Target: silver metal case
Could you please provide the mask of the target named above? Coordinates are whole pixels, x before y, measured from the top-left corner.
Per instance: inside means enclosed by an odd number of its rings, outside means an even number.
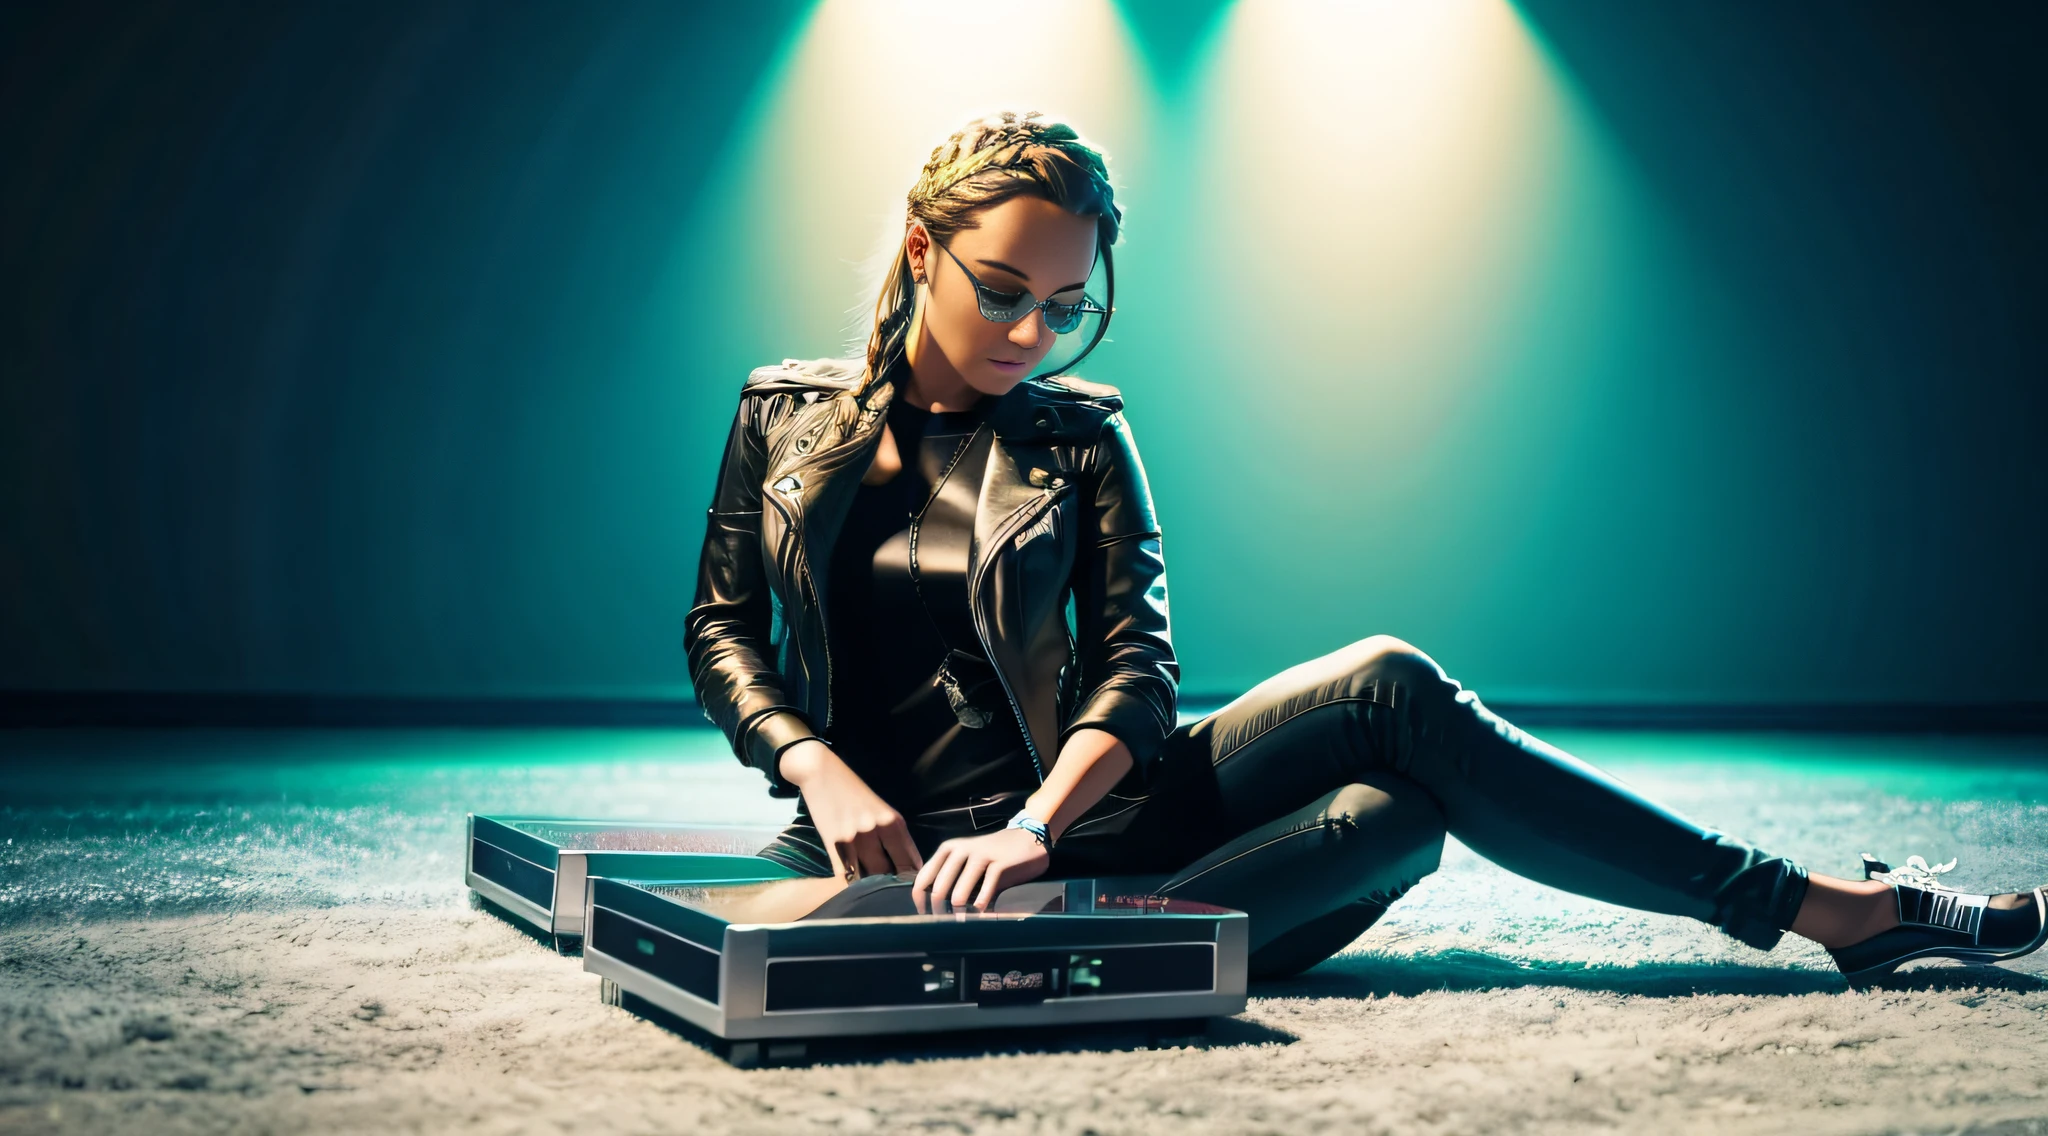
[[[777,833],[767,828],[532,817],[491,817],[469,814],[465,859],[465,885],[512,916],[554,939],[559,949],[570,949],[583,937],[587,880],[596,874],[635,878],[727,878],[737,880],[773,880],[795,875],[779,864],[751,855],[769,843]]]
[[[1212,1017],[1239,1014],[1246,1006],[1247,917],[1243,913],[1150,894],[1158,878],[1040,881],[1007,888],[988,913],[913,914],[908,877],[875,876],[841,889],[836,881],[807,878],[741,885],[700,880],[644,881],[594,877],[586,892],[584,969],[722,1039],[786,1039]],[[836,895],[804,913],[808,898],[780,906],[772,901],[778,892]]]

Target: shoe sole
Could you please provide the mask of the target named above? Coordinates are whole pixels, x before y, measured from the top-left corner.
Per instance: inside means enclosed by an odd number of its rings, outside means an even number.
[[[1873,967],[1854,972],[1844,972],[1844,976],[1852,989],[1861,989],[1892,973],[1903,963],[1925,957],[1941,957],[1979,964],[1990,964],[2031,954],[2048,944],[2048,898],[2038,886],[2032,893],[2042,922],[2037,934],[2030,942],[2006,949],[1951,946],[1933,946],[1910,952]]]

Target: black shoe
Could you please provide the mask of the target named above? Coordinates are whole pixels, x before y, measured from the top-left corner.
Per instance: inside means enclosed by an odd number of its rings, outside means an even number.
[[[2029,891],[1990,895],[1958,892],[1935,878],[1954,867],[1955,861],[1931,867],[1917,855],[1896,870],[1866,853],[1862,854],[1865,878],[1890,883],[1897,899],[1900,925],[1848,946],[1828,950],[1852,988],[1861,988],[1893,972],[1901,964],[1915,958],[1944,957],[1979,963],[1990,963],[2028,955],[2048,942],[2048,897],[2040,886]]]

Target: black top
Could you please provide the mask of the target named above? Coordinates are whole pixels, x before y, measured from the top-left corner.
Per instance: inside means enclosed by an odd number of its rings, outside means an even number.
[[[826,598],[826,637],[830,657],[833,721],[825,739],[879,795],[906,814],[963,805],[973,798],[1035,788],[1037,783],[1019,724],[974,629],[968,598],[968,544],[992,431],[979,430],[991,399],[984,397],[967,410],[935,413],[912,405],[898,393],[887,416],[904,468],[886,483],[859,486],[832,550]]]

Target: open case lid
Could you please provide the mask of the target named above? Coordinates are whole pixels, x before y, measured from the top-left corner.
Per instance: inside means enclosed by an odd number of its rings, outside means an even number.
[[[772,841],[777,830],[758,827],[537,817],[493,817],[471,814],[465,877],[471,887],[525,921],[557,934],[580,935],[586,880],[592,876],[751,880],[783,879],[796,874],[778,863],[752,854]]]
[[[611,910],[714,951],[723,950],[727,931],[766,934],[768,956],[783,956],[821,950],[917,950],[1047,946],[1081,941],[1134,944],[1212,939],[1218,923],[1245,919],[1242,912],[1154,893],[1162,876],[1036,881],[1007,888],[987,911],[919,908],[908,876],[876,875],[847,885],[835,878],[804,877],[764,882],[691,879],[642,880],[594,879],[590,897],[593,907]]]
[[[1216,916],[1231,914],[1226,908],[1153,894],[1158,877],[1034,881],[1004,889],[986,912],[953,908],[943,896],[915,895],[911,875],[874,875],[846,885],[836,878],[809,877],[741,884],[682,881],[637,881],[643,889],[728,924],[769,925],[838,920],[906,919],[1012,919],[1030,916],[1118,917],[1175,915]]]
[[[778,833],[773,827],[755,826],[596,820],[545,817],[491,816],[471,814],[473,836],[536,862],[548,862],[560,851],[693,853],[750,856],[769,844]]]

